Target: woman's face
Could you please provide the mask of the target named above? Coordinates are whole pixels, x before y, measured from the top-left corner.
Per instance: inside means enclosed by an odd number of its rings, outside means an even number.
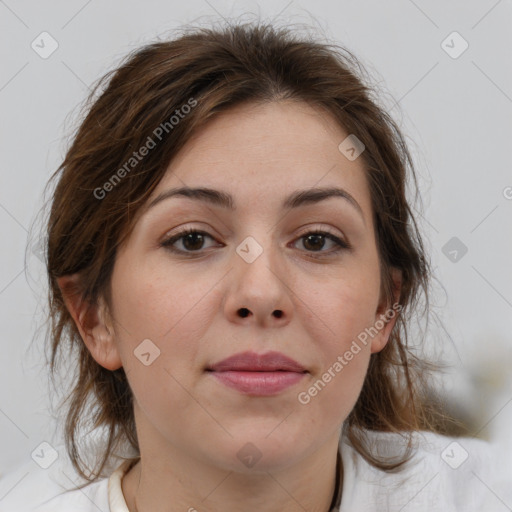
[[[348,135],[326,114],[303,103],[283,102],[240,106],[217,117],[191,139],[174,160],[150,200],[161,198],[140,217],[126,244],[119,249],[112,277],[112,311],[115,349],[133,391],[140,447],[160,454],[168,447],[199,460],[230,470],[244,471],[256,460],[255,469],[267,470],[287,467],[339,435],[339,429],[356,402],[366,374],[370,354],[383,348],[392,324],[364,342],[362,332],[375,326],[391,305],[380,303],[380,276],[371,205],[362,159],[337,148]],[[238,364],[216,365],[224,359],[246,352],[258,355],[276,352],[294,360],[300,367],[287,367],[278,357],[260,361],[242,357]],[[207,188],[210,192],[169,195],[170,190]],[[314,194],[318,189],[341,189],[344,196]],[[196,233],[179,238],[185,229]]]

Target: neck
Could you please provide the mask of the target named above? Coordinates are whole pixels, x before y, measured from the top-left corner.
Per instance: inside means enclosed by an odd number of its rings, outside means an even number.
[[[136,465],[131,468],[122,480],[122,490],[130,512],[199,512],[206,510],[213,512],[232,512],[239,511],[242,503],[246,511],[285,512],[330,512],[336,487],[336,472],[339,435],[335,434],[328,442],[293,466],[274,470],[263,470],[244,473],[223,469],[202,460],[198,461],[183,451],[167,446],[164,459],[161,451],[150,445],[141,448],[142,457]]]

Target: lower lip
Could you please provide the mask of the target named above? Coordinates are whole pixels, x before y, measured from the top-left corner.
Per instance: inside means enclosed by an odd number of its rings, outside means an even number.
[[[217,372],[213,371],[212,375],[225,385],[245,394],[257,396],[267,396],[276,394],[300,381],[305,375],[305,373],[301,373],[286,371],[252,372],[248,371],[227,371]]]

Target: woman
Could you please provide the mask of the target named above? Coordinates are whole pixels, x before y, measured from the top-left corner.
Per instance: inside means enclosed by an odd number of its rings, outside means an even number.
[[[109,510],[113,512],[249,510],[253,511],[492,510],[496,502],[486,445],[476,440],[455,441],[434,433],[437,419],[424,401],[425,365],[407,349],[407,327],[423,293],[428,308],[429,266],[405,192],[408,176],[414,177],[410,156],[397,126],[375,101],[357,73],[357,60],[348,52],[263,25],[237,25],[219,29],[195,29],[174,40],[143,46],[98,85],[104,88],[92,104],[59,170],[48,225],[47,263],[50,290],[52,370],[56,369],[66,341],[70,340],[77,378],[70,394],[65,437],[71,462],[87,484],[75,488],[64,480],[68,493],[56,487],[31,493],[35,510]],[[85,430],[105,432],[96,460],[80,446]]]

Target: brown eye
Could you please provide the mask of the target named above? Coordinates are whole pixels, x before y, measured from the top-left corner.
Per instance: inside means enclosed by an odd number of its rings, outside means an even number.
[[[297,240],[302,240],[302,244],[307,252],[314,252],[321,253],[321,256],[328,255],[339,252],[341,250],[346,249],[350,249],[350,245],[336,236],[330,233],[321,231],[313,231],[303,235]],[[330,241],[333,245],[334,249],[328,250],[323,250],[326,244],[326,241]]]
[[[313,250],[319,250],[323,248],[325,244],[325,236],[320,234],[310,234],[306,236],[305,235],[303,244],[306,249]]]
[[[197,252],[204,248],[205,240],[208,238],[212,240],[214,238],[207,233],[202,231],[192,229],[188,229],[174,235],[161,243],[161,246],[178,253]],[[181,242],[181,248],[175,246],[177,242]]]
[[[201,249],[204,243],[204,235],[196,232],[197,233],[191,233],[187,234],[182,237],[183,241],[183,246],[188,250],[192,250],[192,251]]]

